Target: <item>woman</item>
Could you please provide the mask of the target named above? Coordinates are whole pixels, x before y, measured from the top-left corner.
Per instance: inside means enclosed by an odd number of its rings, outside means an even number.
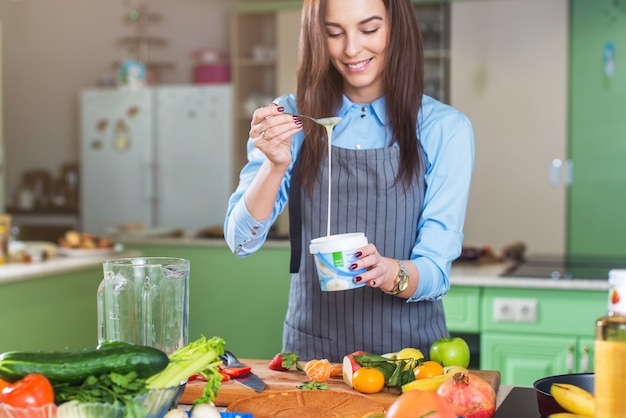
[[[474,157],[473,131],[465,115],[423,94],[423,49],[416,17],[410,0],[305,0],[303,6],[296,95],[284,95],[268,106],[256,110],[251,121],[248,163],[241,172],[240,183],[230,200],[225,225],[225,237],[233,252],[243,257],[256,251],[263,243],[270,226],[289,201],[292,278],[283,339],[283,351],[294,352],[305,359],[322,358],[340,362],[344,355],[360,350],[380,354],[414,346],[427,354],[431,343],[447,333],[441,299],[449,289],[448,277],[451,263],[460,254],[463,237],[462,231]],[[331,233],[364,232],[370,244],[357,250],[352,270],[367,269],[353,280],[368,285],[351,291],[321,292],[308,244],[311,239],[326,235],[327,220],[328,166],[325,128],[293,115],[299,113],[315,117],[340,116],[342,120],[334,129],[332,139],[332,206]]]

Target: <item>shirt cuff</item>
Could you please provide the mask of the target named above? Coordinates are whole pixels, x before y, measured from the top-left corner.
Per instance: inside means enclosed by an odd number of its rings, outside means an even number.
[[[432,261],[425,257],[420,257],[410,261],[415,265],[419,273],[419,281],[418,286],[415,292],[411,297],[407,299],[407,302],[414,302],[426,300],[438,300],[442,299],[449,289],[449,280],[447,276],[442,273]]]
[[[240,256],[246,256],[254,252],[260,248],[265,241],[269,227],[270,222],[269,218],[262,221],[258,221],[252,217],[248,210],[243,199],[234,207],[230,217],[236,222],[230,222],[234,229],[232,236],[236,238],[231,251]]]

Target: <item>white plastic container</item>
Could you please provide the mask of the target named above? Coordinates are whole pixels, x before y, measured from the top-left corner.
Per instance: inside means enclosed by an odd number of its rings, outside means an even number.
[[[356,250],[368,244],[368,240],[363,233],[348,233],[321,237],[311,240],[309,248],[310,253],[314,255],[320,286],[323,291],[336,291],[352,289],[364,286],[366,283],[354,283],[354,277],[366,271],[366,269],[352,270],[349,268],[357,259],[355,255]]]

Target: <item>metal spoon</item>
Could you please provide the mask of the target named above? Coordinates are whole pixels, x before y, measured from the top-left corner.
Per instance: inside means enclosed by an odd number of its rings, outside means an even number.
[[[306,118],[311,120],[323,126],[331,126],[331,127],[335,125],[341,121],[342,117],[334,117],[318,118],[314,118],[306,115],[298,114],[294,114],[294,116],[297,116],[301,118]]]

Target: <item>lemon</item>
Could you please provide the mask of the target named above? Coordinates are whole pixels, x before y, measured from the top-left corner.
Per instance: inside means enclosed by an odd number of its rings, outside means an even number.
[[[419,349],[407,347],[400,350],[397,354],[396,359],[399,360],[410,360],[410,362],[406,368],[408,369],[410,363],[415,367],[418,359],[424,359],[424,355]]]

